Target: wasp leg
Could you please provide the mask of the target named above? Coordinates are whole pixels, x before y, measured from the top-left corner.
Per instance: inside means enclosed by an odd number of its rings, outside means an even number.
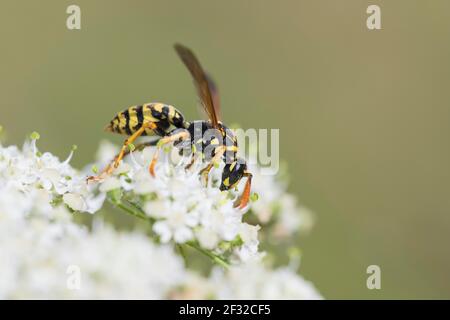
[[[106,171],[111,170],[112,165],[115,161],[117,159],[118,155],[116,155],[110,164],[97,176],[91,176],[86,179],[89,181],[98,181],[104,178],[102,175],[106,175]],[[135,146],[135,150],[142,151],[145,147],[150,146],[155,146],[159,140],[160,139],[157,140],[141,143]],[[124,152],[123,157],[124,159],[128,154],[132,153],[131,152],[130,148],[126,148],[128,149]]]
[[[157,150],[156,150],[149,167],[149,171],[152,176],[155,177],[155,173],[154,169],[157,161],[158,160],[160,151],[163,146],[168,143],[177,141],[178,140],[184,140],[189,138],[189,132],[184,130],[185,131],[178,132],[160,139],[157,144]]]
[[[226,150],[226,147],[224,146],[218,146],[214,151],[214,155],[209,164],[204,168],[200,171],[200,175],[205,178],[205,184],[207,187],[208,183],[208,179],[209,173],[212,168],[215,164],[219,162]]]
[[[242,209],[246,207],[248,203],[250,195],[251,187],[252,174],[249,172],[245,172],[243,176],[246,177],[247,177],[247,179],[244,190],[239,198],[235,201],[234,206],[235,207],[239,207],[237,208]]]
[[[151,146],[156,146],[160,138],[140,143],[136,145],[135,146],[134,150],[141,151],[146,147]],[[129,147],[125,153],[124,157],[130,153],[131,151]]]
[[[125,141],[119,154],[116,158],[114,162],[114,169],[118,167],[122,159],[127,151],[129,145],[133,143],[138,137],[142,135],[147,128],[153,130],[157,128],[156,124],[152,122],[147,122],[142,125],[137,131],[128,138]]]
[[[185,170],[189,170],[195,162],[196,158],[195,160],[195,155],[194,153],[191,157],[191,159],[189,163],[185,166]]]
[[[142,125],[139,129],[125,140],[120,152],[115,158],[112,163],[107,166],[99,175],[95,176],[91,176],[87,178],[87,181],[99,181],[103,179],[107,176],[111,174],[119,165],[124,156],[129,153],[128,146],[133,143],[136,139],[144,133],[145,129],[149,128],[149,129],[153,130],[157,128],[156,124],[152,122],[147,122]]]
[[[151,146],[156,146],[160,139],[156,139],[156,140],[149,141],[138,144],[135,146],[134,150],[141,151],[146,147]],[[124,153],[122,159],[126,157],[127,155],[131,153],[131,149],[129,148],[127,148]],[[117,155],[112,162],[114,163],[115,159],[119,156]]]

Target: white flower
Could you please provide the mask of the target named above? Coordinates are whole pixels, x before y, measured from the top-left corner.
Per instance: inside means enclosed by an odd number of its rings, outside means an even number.
[[[260,228],[259,226],[255,226],[245,223],[243,223],[240,227],[239,234],[244,244],[252,245],[256,243],[257,245],[258,241],[257,234],[258,236],[258,231]]]
[[[267,224],[273,217],[275,206],[278,201],[285,190],[285,186],[278,181],[276,175],[263,175],[259,167],[252,165],[249,169],[253,175],[252,183],[253,191],[259,195],[259,200],[252,204],[251,211],[257,216],[259,221],[263,224]]]
[[[260,226],[255,226],[245,223],[240,226],[239,235],[242,241],[243,241],[243,245],[235,250],[235,254],[238,256],[240,261],[247,262],[251,260],[260,260],[264,255],[264,253],[259,253],[258,250],[259,243],[258,238],[258,231],[260,228]]]
[[[181,284],[185,276],[182,260],[174,254],[172,248],[160,245],[156,246],[143,234],[138,232],[126,233],[119,233],[112,228],[102,224],[95,224],[91,231],[71,221],[71,213],[62,205],[52,206],[49,202],[53,199],[53,195],[41,187],[28,187],[26,192],[3,177],[0,177],[0,299],[24,299],[75,298],[94,299],[115,298],[128,299],[132,298],[159,299],[167,298],[169,293]],[[85,205],[79,194],[65,193],[63,199],[75,209],[80,209]],[[74,275],[66,273],[72,265],[80,272],[81,280],[79,289],[68,287],[69,278]]]
[[[304,207],[297,204],[297,199],[293,196],[289,194],[284,194],[280,200],[280,213],[276,223],[274,227],[274,234],[279,238],[284,238],[288,237],[296,232],[301,231],[306,232],[310,230],[313,224],[313,216],[312,212],[308,209]]]
[[[311,300],[323,299],[320,294],[311,282],[305,280],[292,269],[288,267],[284,267],[272,270],[265,266],[259,261],[254,261],[237,266],[233,266],[228,270],[224,270],[220,268],[214,268],[211,274],[207,279],[190,272],[186,274],[186,276],[181,287],[171,293],[170,296],[176,299],[222,299],[227,300],[231,299],[256,300],[280,299]]]
[[[0,146],[0,183],[4,185],[10,185],[26,194],[33,192],[38,189],[44,190],[51,201],[56,200],[61,197],[66,204],[74,210],[77,210],[92,213],[100,209],[106,196],[101,194],[97,196],[93,193],[95,187],[86,185],[85,177],[72,168],[69,163],[75,148],[73,148],[69,156],[66,160],[61,162],[58,158],[47,152],[39,154],[36,144],[36,139],[26,142],[21,150],[14,146],[10,147],[6,147]]]
[[[313,286],[294,272],[299,262],[273,270],[264,265],[264,253],[259,252],[260,232],[265,231],[277,237],[287,237],[311,225],[309,210],[297,205],[296,201],[275,178],[257,178],[254,184],[261,199],[250,205],[251,220],[256,216],[261,227],[244,221],[244,212],[233,207],[233,192],[219,192],[222,164],[211,172],[207,186],[200,180],[199,173],[204,164],[197,163],[189,170],[184,169],[188,159],[177,156],[174,147],[170,153],[162,154],[156,168],[156,179],[150,176],[148,166],[155,151],[154,147],[132,152],[109,177],[97,184],[86,184],[88,169],[80,173],[69,165],[74,148],[66,160],[62,161],[48,152],[41,154],[36,147],[37,134],[33,134],[33,139],[25,144],[21,150],[14,146],[0,148],[0,299],[35,298],[131,299],[197,298],[240,299],[321,299]],[[71,211],[94,213],[102,207],[108,193],[110,201],[125,210],[130,204],[129,212],[147,220],[160,241],[137,231],[120,232],[96,219],[91,229],[73,222]],[[168,243],[182,244],[187,243],[224,267],[230,259],[233,263],[229,269],[215,268],[207,278],[185,268],[182,260]],[[119,149],[110,144],[99,149],[100,162],[106,165]],[[69,288],[68,281],[72,275],[69,266],[80,272],[79,288]],[[174,162],[168,162],[168,155],[176,155]]]
[[[162,152],[155,169],[156,176],[152,177],[149,172],[148,167],[157,147],[146,147],[141,151],[135,150],[122,162],[121,166],[126,166],[127,170],[115,170],[111,176],[100,182],[100,191],[105,192],[115,189],[122,189],[124,196],[130,199],[141,198],[139,205],[145,214],[154,219],[153,230],[164,244],[170,241],[181,244],[190,241],[197,241],[204,249],[223,251],[219,248],[221,241],[230,242],[235,241],[242,227],[247,225],[243,221],[244,212],[233,207],[233,199],[229,198],[227,192],[220,192],[219,187],[223,164],[218,168],[213,168],[210,174],[209,183],[206,187],[200,177],[200,171],[206,164],[196,161],[189,171],[184,168],[190,159],[179,157],[176,148],[172,148],[170,153]],[[244,244],[245,254],[239,255],[248,258],[258,254],[258,241],[253,241],[251,245]]]
[[[282,268],[271,270],[260,263],[253,261],[254,262],[231,267],[228,272],[218,269],[214,269],[210,280],[213,284],[213,294],[215,298],[220,299],[322,299],[320,295],[311,283],[306,281],[292,270],[288,268]]]
[[[82,197],[78,194],[71,193],[67,193],[63,195],[63,201],[72,209],[76,211],[84,211],[86,208],[86,203]]]
[[[220,239],[216,232],[212,231],[214,230],[204,228],[200,228],[200,229],[196,231],[196,237],[198,240],[201,246],[206,249],[211,250],[215,249],[218,244]]]
[[[276,175],[263,175],[257,166],[251,166],[250,170],[253,174],[253,190],[259,195],[258,200],[252,204],[250,212],[256,216],[259,222],[263,225],[267,225],[270,223],[274,226],[273,234],[277,239],[286,238],[298,232],[306,232],[313,226],[313,215],[311,211],[297,203],[297,198],[286,192],[286,184],[281,181]]]
[[[193,232],[192,228],[196,226],[198,222],[198,218],[196,217],[194,213],[189,213],[184,205],[177,203],[171,203],[167,208],[166,215],[165,219],[157,221],[153,226],[153,230],[160,236],[162,242],[165,243],[169,242],[172,238],[176,243],[185,243],[193,238]]]
[[[103,192],[107,192],[121,187],[120,179],[118,177],[114,176],[109,176],[111,177],[107,177],[101,184],[99,188],[100,191]]]

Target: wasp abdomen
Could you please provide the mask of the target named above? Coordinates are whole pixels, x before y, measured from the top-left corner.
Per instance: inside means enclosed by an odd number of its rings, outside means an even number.
[[[142,135],[152,135],[156,134],[162,136],[166,135],[169,131],[169,127],[173,126],[179,128],[186,128],[190,125],[185,120],[182,114],[174,106],[161,103],[149,103],[144,105],[132,106],[117,114],[110,122],[106,129],[113,132],[126,135],[130,135],[140,129],[144,123],[151,122],[155,123],[157,127],[155,130],[145,129]]]

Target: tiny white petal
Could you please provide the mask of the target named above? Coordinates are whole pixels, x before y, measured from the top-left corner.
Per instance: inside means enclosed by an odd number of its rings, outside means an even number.
[[[216,233],[209,229],[201,228],[196,234],[196,236],[201,246],[205,248],[210,250],[214,249],[217,245],[219,241],[219,237]]]
[[[85,201],[84,201],[83,197],[77,194],[71,193],[67,193],[63,195],[63,201],[72,209],[76,211],[83,211],[85,210],[87,206]]]
[[[172,237],[172,234],[169,227],[166,222],[161,221],[157,221],[153,226],[153,231],[159,235],[162,243],[166,243],[170,241]]]
[[[101,184],[99,188],[100,191],[103,192],[107,192],[121,187],[121,185],[120,181],[117,177],[113,176],[109,176],[111,177],[107,177]]]
[[[184,243],[192,239],[193,237],[193,232],[190,228],[186,227],[180,227],[175,230],[174,237],[175,242],[180,243]]]

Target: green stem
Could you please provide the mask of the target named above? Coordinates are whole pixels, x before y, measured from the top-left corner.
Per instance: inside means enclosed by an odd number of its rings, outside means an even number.
[[[127,205],[121,201],[116,200],[109,198],[110,201],[117,207],[129,214],[152,223],[153,223],[152,219],[145,215],[145,214],[140,207],[131,201],[126,201],[130,206]],[[230,264],[222,257],[218,255],[199,246],[197,242],[191,241],[186,243],[186,244],[200,252],[211,259],[215,263],[227,269],[230,267]],[[184,250],[180,244],[176,244],[178,248],[186,263],[187,259]]]
[[[117,207],[123,210],[132,215],[141,219],[148,220],[148,217],[140,211],[134,210],[131,208],[125,205],[124,203],[120,202],[118,203],[114,203]]]
[[[186,253],[182,244],[176,244],[176,246],[178,250],[184,261],[185,265],[186,267],[188,263],[188,260],[186,254]]]
[[[189,241],[191,242],[187,242],[186,244],[202,253],[203,254],[208,257],[214,262],[227,269],[231,266],[230,265],[224,258],[209,251],[202,248],[195,242]]]

